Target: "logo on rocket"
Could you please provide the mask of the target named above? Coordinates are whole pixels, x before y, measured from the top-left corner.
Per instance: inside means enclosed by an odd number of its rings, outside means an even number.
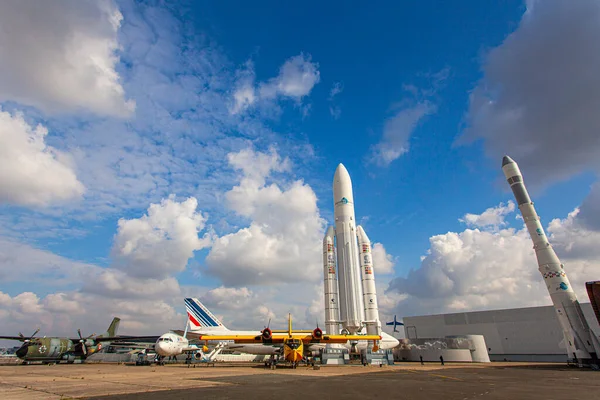
[[[561,282],[559,286],[561,290],[562,288],[562,290],[566,290],[568,289],[568,285],[566,283],[562,282]]]

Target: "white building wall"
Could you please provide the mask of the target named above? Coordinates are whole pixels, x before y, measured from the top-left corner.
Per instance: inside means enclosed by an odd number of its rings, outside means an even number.
[[[505,359],[509,361],[567,361],[565,346],[560,347],[563,337],[553,306],[526,308],[459,313],[425,316],[403,317],[406,338],[431,338],[458,335],[480,334],[484,336],[491,360],[496,361]],[[600,328],[589,303],[584,303],[581,308],[590,326],[596,335],[600,337]]]

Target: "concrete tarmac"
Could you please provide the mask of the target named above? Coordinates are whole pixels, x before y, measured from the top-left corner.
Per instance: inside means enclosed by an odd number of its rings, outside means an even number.
[[[380,399],[442,399],[447,400],[482,399],[553,399],[600,398],[600,372],[567,367],[563,364],[544,364],[512,363],[429,365],[422,366],[417,363],[401,363],[394,366],[377,367],[347,366],[323,366],[319,371],[308,367],[299,367],[295,370],[282,368],[273,371],[254,365],[236,366],[219,364],[215,367],[200,366],[188,369],[184,364],[161,367],[108,364],[0,366],[0,399],[54,399],[77,398],[112,399],[237,399],[272,399],[284,397],[290,399],[305,399],[309,396],[328,399],[356,396]]]

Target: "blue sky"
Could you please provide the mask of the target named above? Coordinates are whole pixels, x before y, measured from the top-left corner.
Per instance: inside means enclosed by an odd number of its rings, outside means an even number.
[[[600,29],[591,16],[600,13],[596,1],[586,1],[566,11],[558,1],[463,1],[461,5],[406,1],[363,4],[305,2],[296,6],[274,2],[246,3],[94,1],[80,3],[64,0],[34,11],[28,4],[0,6],[0,25],[11,33],[2,39],[0,55],[0,138],[8,173],[0,176],[0,295],[11,330],[40,321],[47,330],[59,331],[64,324],[90,323],[89,312],[100,306],[103,320],[122,312],[128,330],[168,329],[182,322],[182,295],[198,296],[226,321],[250,325],[271,317],[282,319],[290,309],[310,324],[322,314],[320,243],[326,226],[332,222],[332,179],[337,163],[345,164],[353,179],[357,218],[378,248],[381,319],[399,315],[546,304],[550,302],[537,272],[530,243],[501,172],[501,156],[508,152],[521,166],[538,211],[563,257],[574,265],[572,278],[578,285],[600,273],[591,241],[600,231],[600,210],[595,206],[598,150],[595,88],[600,82],[593,71],[600,61],[590,54]],[[490,284],[502,268],[504,292]],[[555,24],[562,24],[562,34],[554,35]]]

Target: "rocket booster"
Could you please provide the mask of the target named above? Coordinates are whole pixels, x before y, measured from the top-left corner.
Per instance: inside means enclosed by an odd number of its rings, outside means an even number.
[[[357,226],[357,230],[360,268],[361,273],[365,321],[367,329],[367,334],[372,335],[381,335],[381,325],[379,317],[375,281],[370,240],[361,226]]]
[[[333,188],[334,196],[334,208],[337,261],[339,280],[340,314],[342,324],[351,334],[361,330],[364,317],[364,310],[363,299],[360,293],[361,283],[359,272],[358,250],[352,185],[349,173],[343,165],[339,164],[335,172]]]
[[[325,318],[326,332],[329,334],[339,334],[339,323],[340,319],[339,314],[338,283],[336,273],[334,241],[334,230],[331,225],[327,231],[323,243],[324,284]]]
[[[507,180],[510,185],[526,226],[533,242],[539,268],[552,300],[560,324],[563,331],[568,358],[581,361],[597,359],[595,346],[598,346],[598,341],[589,327],[562,264],[550,244],[541,224],[523,181],[522,175],[518,166],[510,157],[504,156],[502,163],[502,169]]]

